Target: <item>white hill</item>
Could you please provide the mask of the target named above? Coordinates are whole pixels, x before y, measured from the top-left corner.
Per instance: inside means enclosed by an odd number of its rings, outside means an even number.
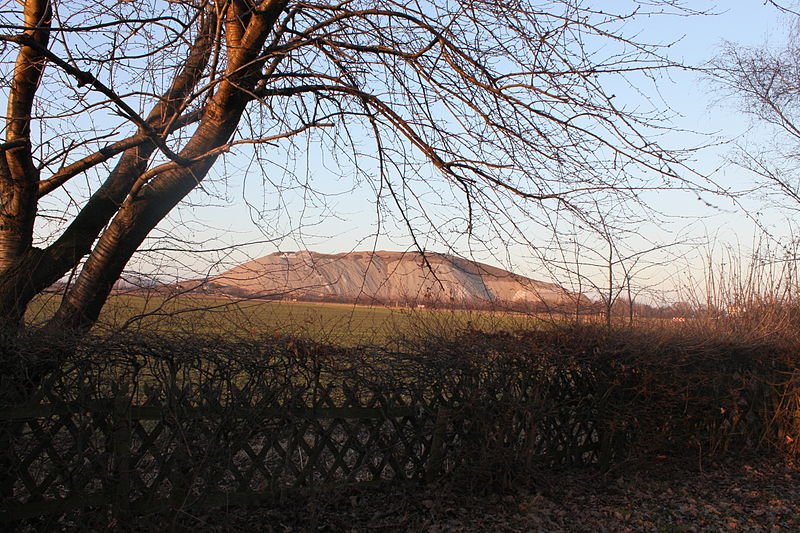
[[[274,253],[238,266],[206,281],[201,288],[206,292],[239,296],[388,305],[476,308],[563,306],[575,301],[577,296],[557,285],[523,277],[499,268],[445,254],[409,252],[354,252],[338,254],[323,254],[307,251]]]

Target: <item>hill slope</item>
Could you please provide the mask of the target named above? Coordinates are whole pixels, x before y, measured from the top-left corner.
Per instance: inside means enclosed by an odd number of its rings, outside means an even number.
[[[557,285],[534,280],[491,266],[444,254],[426,253],[425,258],[417,252],[354,252],[338,254],[323,254],[307,251],[294,252],[278,252],[243,264],[208,280],[202,287],[205,292],[242,296],[293,299],[312,301],[350,302],[369,304],[480,308],[493,307],[513,307],[560,306],[574,301],[576,297]]]

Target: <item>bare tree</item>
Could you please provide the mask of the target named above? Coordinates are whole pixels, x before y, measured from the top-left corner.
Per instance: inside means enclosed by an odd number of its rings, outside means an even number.
[[[47,326],[52,331],[83,331],[92,325],[126,264],[150,233],[192,190],[199,190],[217,160],[230,152],[245,153],[271,173],[278,159],[301,159],[310,142],[319,142],[375,184],[376,200],[394,206],[414,236],[415,220],[407,214],[424,206],[416,190],[437,178],[438,187],[450,187],[463,198],[465,232],[482,216],[501,226],[516,206],[523,212],[563,208],[580,214],[583,201],[635,199],[637,188],[659,186],[676,175],[677,158],[647,137],[660,126],[658,114],[647,115],[617,100],[609,87],[647,82],[671,65],[658,48],[626,38],[624,23],[657,12],[691,13],[673,1],[643,3],[632,12],[614,14],[586,7],[576,0],[396,1],[176,0],[165,2],[125,2],[28,0],[0,8],[3,95],[8,101],[0,166],[0,319],[5,330],[18,330],[28,305],[35,296],[70,272],[70,283],[56,313]],[[279,186],[284,178],[264,176]]]
[[[788,7],[788,3],[769,2],[784,16],[788,30],[786,42],[778,47],[767,45],[750,47],[730,42],[725,43],[720,53],[711,63],[709,72],[714,83],[730,98],[736,101],[740,109],[754,120],[754,126],[764,132],[767,141],[749,145],[740,144],[735,151],[734,161],[764,179],[759,185],[765,185],[768,198],[782,207],[794,210],[800,209],[800,133],[800,13]]]

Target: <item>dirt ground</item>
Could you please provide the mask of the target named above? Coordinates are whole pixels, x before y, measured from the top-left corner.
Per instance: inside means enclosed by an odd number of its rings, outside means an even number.
[[[499,493],[488,493],[480,487],[451,484],[354,488],[255,507],[218,510],[203,516],[179,516],[174,525],[187,531],[362,532],[382,531],[457,532],[642,532],[771,531],[800,532],[800,470],[797,465],[750,463],[703,468],[678,466],[663,462],[645,470],[630,468],[605,475],[589,471],[548,472],[533,476],[515,489]]]

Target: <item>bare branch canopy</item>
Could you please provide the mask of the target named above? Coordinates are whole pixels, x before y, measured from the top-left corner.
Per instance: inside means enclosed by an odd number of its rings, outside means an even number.
[[[205,180],[218,158],[237,155],[244,147],[266,161],[302,157],[300,138],[319,140],[330,151],[355,160],[362,178],[375,182],[376,202],[387,202],[403,214],[419,180],[436,180],[465,199],[464,231],[469,231],[475,217],[496,215],[508,201],[529,209],[562,209],[580,213],[585,201],[633,196],[638,188],[679,178],[680,159],[658,145],[659,118],[616,98],[614,86],[643,83],[674,65],[658,47],[626,37],[625,24],[634,18],[663,12],[690,14],[673,1],[646,2],[630,12],[610,13],[575,0],[393,1],[188,0],[127,2],[27,0],[21,4],[7,3],[0,11],[0,61],[7,103],[0,161],[0,320],[4,329],[18,330],[30,300],[70,272],[75,272],[49,327],[54,331],[84,331],[96,321],[114,283],[152,230]],[[60,224],[42,229],[43,206],[65,205]],[[405,170],[425,164],[436,174],[412,176]],[[415,222],[404,216],[411,232]]]

